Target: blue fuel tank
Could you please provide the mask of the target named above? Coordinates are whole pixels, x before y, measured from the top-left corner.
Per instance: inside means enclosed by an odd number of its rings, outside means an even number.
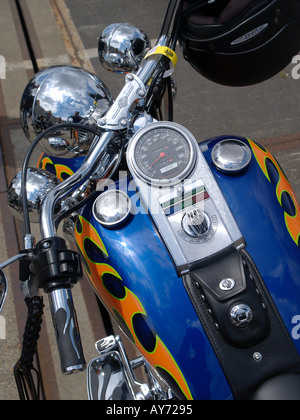
[[[227,400],[234,399],[232,388],[213,347],[181,278],[177,272],[172,259],[157,229],[134,188],[130,177],[125,176],[116,183],[116,188],[125,189],[133,204],[134,214],[123,224],[113,229],[102,226],[95,218],[92,210],[93,201],[86,205],[77,219],[75,233],[77,248],[81,255],[86,274],[98,296],[139,351],[158,372],[172,387],[178,396],[187,399],[214,400]],[[216,144],[228,137],[213,138],[199,145],[212,172],[226,200],[246,243],[246,249],[254,262],[282,320],[287,334],[300,355],[300,208],[292,188],[278,162],[263,146],[244,138],[230,136],[247,144],[251,150],[251,161],[247,169],[239,173],[232,174],[219,171],[212,162],[211,152]],[[58,159],[43,157],[50,160],[54,167],[69,166],[70,174],[75,171],[83,161],[74,159],[62,162]]]

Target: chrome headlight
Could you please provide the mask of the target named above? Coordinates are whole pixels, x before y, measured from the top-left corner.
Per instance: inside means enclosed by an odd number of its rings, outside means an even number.
[[[117,23],[109,26],[105,29],[100,38],[98,48],[100,62],[106,70],[119,73],[124,73],[131,72],[136,70],[151,47],[150,41],[146,34],[138,28],[127,23]]]
[[[112,97],[108,89],[101,80],[94,75],[80,68],[69,66],[54,66],[46,69],[36,74],[26,87],[21,100],[20,111],[21,123],[24,131],[30,142],[46,129],[57,124],[70,122],[83,124],[96,127],[96,121],[105,114],[113,103]],[[39,149],[49,155],[66,158],[78,157],[87,153],[94,137],[83,130],[63,129],[58,128],[56,132],[49,134],[41,141]]]
[[[43,200],[50,190],[51,190],[61,182],[55,176],[46,170],[35,168],[29,168],[27,172],[27,180],[26,184],[27,190],[27,197],[28,209],[31,223],[39,223],[39,214]],[[8,204],[12,214],[19,220],[23,221],[23,209],[21,189],[21,184],[22,172],[19,172],[14,178],[11,183],[8,190]]]

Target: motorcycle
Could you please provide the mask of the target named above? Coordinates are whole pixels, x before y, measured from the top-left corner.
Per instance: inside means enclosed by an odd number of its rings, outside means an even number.
[[[21,103],[21,122],[25,133],[32,143],[26,155],[22,170],[13,180],[9,189],[9,206],[14,215],[24,222],[24,247],[19,254],[0,265],[0,310],[8,289],[3,269],[14,261],[20,260],[20,278],[28,313],[21,358],[16,365],[14,372],[21,399],[39,399],[39,372],[32,366],[43,316],[43,299],[39,295],[40,288],[48,295],[63,375],[87,370],[88,397],[92,400],[234,400],[300,399],[300,342],[291,333],[292,320],[300,311],[300,240],[300,207],[291,186],[279,164],[271,153],[256,142],[237,136],[221,136],[198,143],[190,131],[173,121],[173,102],[176,90],[172,76],[177,60],[176,49],[182,12],[182,1],[171,0],[157,45],[152,49],[148,37],[139,29],[128,24],[109,25],[100,38],[99,52],[102,65],[111,72],[126,73],[125,84],[116,101],[98,77],[74,66],[57,66],[46,69],[35,75],[26,88]],[[83,276],[82,267],[94,291],[139,353],[139,358],[129,360],[120,336],[103,337],[96,344],[97,356],[86,366],[71,290]],[[29,168],[29,160],[36,147],[42,147],[43,154],[35,168]],[[39,222],[42,239],[36,244],[30,228],[33,222]],[[136,371],[142,367],[144,381],[137,378]],[[56,233],[61,225],[64,239]]]

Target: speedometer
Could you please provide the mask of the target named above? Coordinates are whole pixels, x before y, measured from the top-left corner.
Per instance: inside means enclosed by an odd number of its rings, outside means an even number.
[[[195,141],[191,137],[189,132],[182,127],[174,123],[167,123],[162,122],[152,124],[141,130],[133,139],[129,149],[129,158],[136,174],[145,180],[155,185],[173,185],[181,181],[189,175],[195,163]]]

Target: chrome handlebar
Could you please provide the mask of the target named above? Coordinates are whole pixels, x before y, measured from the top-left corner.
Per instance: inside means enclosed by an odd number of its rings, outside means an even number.
[[[50,307],[61,363],[61,369],[63,374],[72,374],[84,370],[86,366],[78,325],[71,289],[60,288],[50,291],[49,296]],[[89,154],[81,168],[71,177],[50,192],[45,198],[41,209],[40,224],[40,228],[43,239],[55,237],[56,233],[54,218],[54,211],[57,201],[72,192],[87,180],[93,173],[96,168],[99,160],[103,155],[108,145],[114,136],[114,132],[106,132],[101,137]]]
[[[92,147],[80,169],[75,174],[58,186],[53,189],[45,198],[41,206],[40,227],[42,238],[53,237],[56,233],[54,219],[54,210],[58,200],[69,194],[91,176],[107,147],[117,131],[123,130],[127,128],[130,121],[130,109],[135,101],[143,101],[146,95],[148,83],[152,80],[157,70],[159,64],[156,59],[152,58],[148,60],[144,60],[136,74],[132,73],[126,75],[126,83],[114,103],[105,116],[98,121],[99,128],[106,130]],[[172,40],[167,34],[163,34],[157,43],[156,47],[160,47],[167,46]],[[169,15],[174,17],[180,4],[180,0],[173,0],[169,8]],[[170,23],[166,29],[166,31],[170,32]]]
[[[50,191],[45,198],[41,206],[40,227],[42,238],[50,238],[55,236],[56,232],[54,220],[54,210],[58,201],[73,191],[86,181],[93,173],[99,161],[105,152],[107,147],[114,137],[115,132],[126,129],[130,121],[130,109],[134,102],[138,100],[144,100],[146,93],[146,87],[148,83],[152,78],[157,68],[157,60],[151,60],[145,62],[136,75],[131,73],[126,76],[126,84],[110,109],[105,116],[98,121],[98,125],[103,129],[109,131],[105,131],[91,149],[80,169],[71,177]],[[158,45],[162,44],[166,41],[164,37]]]
[[[99,161],[103,156],[109,144],[113,140],[115,133],[127,128],[130,122],[130,109],[135,101],[141,101],[145,100],[148,82],[154,77],[158,67],[158,61],[152,58],[143,63],[137,74],[128,74],[126,77],[126,83],[118,97],[104,118],[102,118],[98,121],[98,125],[105,130],[91,149],[80,169],[72,176],[49,192],[42,203],[40,219],[40,229],[43,240],[56,237],[56,231],[54,219],[54,210],[58,201],[68,195],[90,178],[97,167]],[[76,315],[73,302],[71,289],[67,286],[66,288],[61,287],[50,291],[49,296],[51,312],[61,360],[62,373],[67,374],[84,370],[85,364]],[[156,46],[167,46],[169,39],[164,34]]]
[[[103,155],[108,145],[114,136],[114,132],[105,132],[91,150],[83,164],[76,173],[65,181],[54,188],[48,193],[43,202],[41,207],[40,222],[40,228],[42,239],[56,237],[56,232],[54,218],[54,210],[58,201],[73,191],[85,182],[93,173],[97,166],[99,160]]]

